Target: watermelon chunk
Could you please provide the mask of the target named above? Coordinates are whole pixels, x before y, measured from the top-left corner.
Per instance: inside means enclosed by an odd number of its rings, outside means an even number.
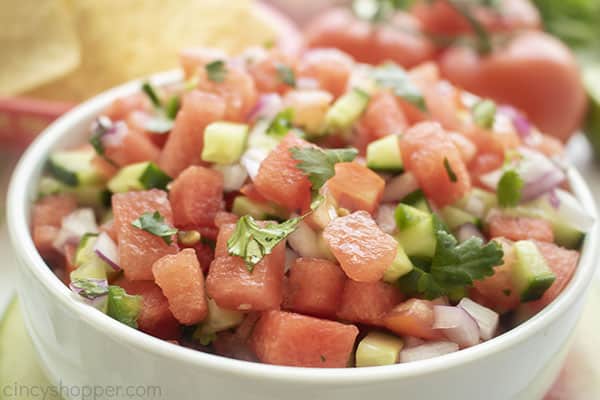
[[[299,78],[307,78],[316,80],[320,88],[332,94],[336,97],[340,96],[346,91],[348,82],[350,78],[354,61],[350,56],[343,52],[334,48],[322,48],[309,50],[303,55],[297,66],[297,73]]]
[[[153,265],[152,270],[156,283],[162,290],[169,303],[169,307],[175,317],[181,324],[188,325],[196,324],[204,320],[208,313],[208,307],[205,294],[204,283],[204,277],[194,249],[185,249],[174,255],[167,255],[156,261]]]
[[[402,303],[393,308],[384,318],[384,324],[386,328],[399,335],[404,336],[411,336],[429,340],[435,340],[442,339],[443,335],[438,331],[433,329],[434,317],[433,307],[434,303],[430,301],[412,298]]]
[[[501,215],[494,215],[487,219],[487,229],[491,238],[502,237],[515,241],[532,239],[550,243],[554,242],[554,237],[552,225],[549,221],[537,218],[505,216]]]
[[[288,134],[278,146],[274,150],[270,152],[266,159],[261,163],[258,174],[254,181],[254,185],[261,195],[268,200],[272,201],[285,207],[292,211],[300,210],[304,210],[309,207],[311,196],[311,184],[304,172],[297,168],[298,161],[293,159],[289,149],[295,147],[308,147],[312,145],[307,142],[298,138],[292,134]]]
[[[124,130],[122,140],[113,142],[111,141],[104,141],[104,156],[115,163],[120,166],[124,166],[135,163],[147,161],[157,161],[160,155],[160,149],[150,139],[145,133],[134,130],[125,125],[118,128]],[[105,172],[108,173],[108,167]]]
[[[223,177],[220,172],[207,168],[199,166],[191,166],[186,169],[172,182],[169,195],[169,198],[173,212],[173,218],[175,226],[182,229],[190,229],[198,227],[214,227],[214,221],[216,214],[224,208],[223,195]]]
[[[503,264],[494,268],[494,275],[481,280],[475,280],[474,285],[473,297],[476,301],[493,309],[501,313],[512,310],[518,306],[520,302],[520,295],[513,287],[511,270],[515,261],[515,257],[512,242],[502,239],[496,239],[502,246],[504,254]]]
[[[344,273],[339,266],[327,260],[314,258],[297,258],[290,269],[284,304],[285,308],[295,312],[322,317],[334,317],[339,306],[341,296],[345,285],[346,277]]]
[[[359,150],[364,151],[370,142],[391,134],[402,134],[408,125],[407,119],[397,101],[395,95],[388,91],[381,91],[372,96],[366,109],[359,121],[358,126],[358,136],[355,141],[355,145]]]
[[[463,197],[472,188],[469,174],[460,153],[449,136],[438,123],[430,122],[424,122],[416,125],[407,130],[400,140],[401,153],[406,170],[413,173],[427,197],[431,199],[437,206],[442,207],[453,203]]]
[[[215,258],[210,267],[206,282],[207,294],[222,308],[247,311],[262,311],[279,307],[282,301],[283,291],[283,281],[285,257],[285,241],[280,242],[274,249],[272,253],[266,256],[254,268],[250,273],[245,262],[241,257],[227,255],[227,241],[235,229],[235,224],[223,224],[220,230],[215,251]]]
[[[573,275],[578,263],[580,254],[578,251],[566,249],[551,243],[536,241],[537,246],[556,278],[553,284],[544,294],[542,298],[532,303],[542,308],[551,303],[564,289]]]
[[[201,153],[203,148],[205,127],[211,123],[223,119],[225,114],[225,101],[220,97],[215,95],[194,90],[184,95],[181,108],[177,114],[173,128],[159,158],[159,166],[170,176],[175,177],[190,165],[201,165]]]
[[[139,295],[143,297],[142,308],[138,320],[138,326],[140,330],[156,337],[166,340],[178,340],[181,336],[181,328],[179,323],[170,310],[168,301],[159,287],[153,281],[131,281],[122,276],[113,284],[123,288],[129,295]]]
[[[73,195],[60,194],[43,197],[34,204],[32,210],[32,235],[34,243],[37,249],[43,257],[52,257],[57,252],[53,247],[53,243],[61,227],[63,218],[72,212],[77,208],[77,200]]]
[[[155,261],[168,254],[173,254],[177,252],[177,247],[174,243],[170,245],[166,244],[162,238],[132,226],[132,222],[137,219],[144,213],[157,211],[164,217],[165,223],[172,225],[172,214],[170,205],[168,201],[166,192],[156,189],[145,191],[119,193],[112,196],[112,204],[114,216],[114,222],[118,240],[120,265],[123,269],[126,277],[131,280],[153,280],[152,266]]]
[[[341,299],[340,306],[337,315],[340,319],[352,322],[362,323],[370,325],[381,326],[385,325],[383,319],[393,307],[402,301],[403,296],[397,288],[381,281],[370,283],[366,283],[356,282],[348,279],[345,284]]]
[[[387,268],[392,264],[397,252],[397,243],[391,236],[383,232],[368,213],[364,211],[359,211],[344,217],[337,218],[328,224],[323,233],[324,240],[348,277],[358,282],[375,282],[381,279]]]
[[[335,163],[335,175],[327,182],[327,186],[332,196],[336,199],[340,206],[346,208],[351,211],[363,210],[372,214],[376,211],[384,191],[385,185],[385,181],[378,175],[365,166],[353,162]]]
[[[358,329],[352,325],[345,325],[338,322],[324,320],[292,313],[273,310],[264,313],[255,327],[251,340],[256,354],[261,362],[271,364],[303,367],[326,368],[342,368],[347,366],[358,334]]]

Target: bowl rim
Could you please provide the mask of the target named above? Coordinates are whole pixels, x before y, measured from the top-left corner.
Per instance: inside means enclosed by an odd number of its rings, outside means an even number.
[[[158,356],[172,358],[196,368],[205,368],[224,374],[261,380],[276,380],[283,383],[309,383],[313,385],[360,385],[427,374],[479,360],[518,344],[539,333],[569,309],[587,289],[593,278],[599,246],[591,245],[598,242],[598,216],[595,203],[588,187],[580,174],[573,168],[569,168],[568,176],[573,192],[589,215],[595,220],[594,225],[586,235],[577,269],[573,277],[561,294],[550,304],[532,318],[518,326],[490,340],[467,349],[430,359],[403,364],[365,368],[346,368],[324,369],[280,366],[236,360],[172,344],[121,324],[97,310],[80,301],[47,266],[35,248],[29,229],[29,211],[34,195],[30,183],[38,180],[48,154],[59,142],[77,134],[75,126],[98,115],[111,101],[119,97],[138,92],[142,81],[147,79],[132,81],[102,93],[79,105],[58,119],[48,127],[44,131],[24,153],[13,172],[7,198],[7,224],[12,245],[21,267],[25,266],[32,274],[63,306],[95,329],[111,337],[119,337],[122,343]],[[182,80],[182,71],[175,70],[154,75],[149,78],[156,85],[174,84]]]

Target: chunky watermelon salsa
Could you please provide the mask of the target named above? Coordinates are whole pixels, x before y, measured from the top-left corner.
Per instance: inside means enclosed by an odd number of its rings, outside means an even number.
[[[41,255],[76,296],[121,323],[179,345],[234,358],[271,364],[306,367],[365,367],[420,360],[474,346],[497,335],[544,308],[561,293],[577,266],[580,244],[591,223],[569,190],[561,144],[537,130],[519,110],[466,92],[441,79],[435,64],[423,64],[408,70],[391,63],[374,66],[356,63],[351,56],[334,49],[313,49],[293,59],[274,50],[252,49],[232,58],[208,48],[183,52],[185,82],[161,88],[145,82],[138,94],[116,100],[91,125],[88,144],[51,153],[32,213],[32,237]]]

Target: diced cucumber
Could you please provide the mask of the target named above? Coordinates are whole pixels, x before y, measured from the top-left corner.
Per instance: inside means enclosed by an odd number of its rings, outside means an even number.
[[[516,259],[511,270],[511,274],[513,285],[520,295],[522,303],[539,299],[555,280],[556,276],[548,266],[544,258],[534,243],[528,240],[515,242],[514,248]]]
[[[49,176],[45,176],[40,179],[39,186],[39,194],[41,197],[61,193],[73,194],[77,199],[78,205],[86,207],[92,207],[96,209],[108,206],[110,203],[107,204],[107,189],[102,185],[87,185],[74,187],[66,185],[54,178]]]
[[[113,193],[121,193],[136,190],[145,190],[155,188],[165,190],[169,182],[173,179],[164,172],[153,162],[140,162],[121,168],[118,172],[107,184],[108,189]]]
[[[479,218],[484,218],[490,209],[497,207],[497,197],[495,193],[490,192],[477,188],[473,188],[468,194],[454,204],[453,206],[469,213]]]
[[[403,204],[399,204],[395,211],[395,215],[398,231],[395,237],[402,247],[408,256],[426,259],[432,258],[435,252],[436,246],[435,222],[432,214],[425,212],[414,207]]]
[[[284,220],[288,218],[289,212],[283,208],[273,203],[262,203],[256,202],[245,196],[237,196],[234,200],[232,208],[233,213],[239,216],[249,215],[258,220]]]
[[[270,119],[259,119],[254,125],[252,129],[249,134],[248,143],[248,149],[264,149],[267,153],[274,149],[279,143],[281,139],[273,135],[269,135],[266,133],[270,125],[271,121]]]
[[[367,162],[367,166],[373,170],[384,171],[399,173],[403,171],[403,163],[399,143],[399,136],[391,133],[390,135],[372,142],[368,145],[366,153]]]
[[[240,158],[245,150],[249,131],[248,125],[244,124],[225,122],[216,122],[208,125],[204,131],[204,144],[201,157],[204,161],[220,164],[232,164],[237,162]]]
[[[336,100],[327,112],[325,118],[326,132],[344,131],[351,127],[360,117],[366,108],[368,104],[370,97],[367,93],[358,88],[354,88]]]
[[[208,315],[204,321],[197,327],[193,334],[193,338],[200,343],[207,346],[212,340],[217,332],[218,332],[232,328],[240,324],[244,318],[244,313],[237,311],[224,309],[218,306],[214,300],[209,298],[208,301]]]
[[[103,179],[101,174],[94,168],[91,162],[96,153],[92,148],[87,148],[82,150],[72,150],[58,151],[51,154],[47,163],[47,167],[51,175],[64,184],[73,187],[85,185],[91,185],[101,183]]]
[[[384,282],[392,283],[396,282],[399,278],[410,272],[414,267],[412,263],[408,257],[406,253],[400,244],[398,244],[397,249],[397,253],[395,258],[392,264],[385,272],[383,278]]]
[[[401,200],[401,204],[402,203],[412,206],[418,209],[428,213],[432,211],[428,201],[421,189],[419,189],[409,194]]]
[[[401,338],[379,332],[371,332],[361,340],[356,351],[356,367],[378,366],[395,364],[398,360],[399,354],[402,349],[404,344]]]
[[[88,233],[83,236],[76,251],[74,262],[78,268],[70,274],[73,280],[75,277],[80,278],[112,279],[118,275],[118,271],[116,271],[99,257],[97,255],[94,251],[94,246],[97,240],[98,234]]]
[[[143,300],[142,296],[130,295],[122,288],[118,286],[114,286],[110,285],[109,289],[107,305],[107,314],[114,319],[129,326],[137,329],[137,319],[142,308],[142,304]]]
[[[480,224],[480,220],[474,216],[458,208],[451,206],[446,206],[440,211],[440,215],[442,219],[451,231],[453,231],[466,223],[470,223],[476,226]]]

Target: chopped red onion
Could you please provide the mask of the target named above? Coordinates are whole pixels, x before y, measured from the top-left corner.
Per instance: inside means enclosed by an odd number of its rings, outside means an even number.
[[[486,207],[483,201],[480,197],[474,195],[470,195],[466,201],[464,208],[466,212],[478,218],[483,218],[486,211]]]
[[[311,229],[309,225],[302,221],[298,225],[295,231],[289,235],[287,241],[291,248],[302,257],[307,257],[318,258],[323,257],[321,249],[319,245],[319,237],[317,233]]]
[[[535,199],[544,194],[554,190],[557,187],[567,178],[564,172],[557,168],[552,168],[532,179],[528,179],[528,177],[523,177],[525,184],[522,190],[521,197],[521,201],[529,201]]]
[[[116,271],[120,271],[122,269],[119,265],[119,256],[118,247],[107,233],[102,232],[97,238],[93,249],[96,255],[108,264],[112,269]]]
[[[221,172],[223,177],[223,188],[225,192],[231,192],[238,191],[244,184],[248,176],[247,170],[243,166],[239,164],[232,164],[230,165],[214,165],[213,168],[214,169]]]
[[[435,342],[429,342],[415,347],[403,349],[400,353],[399,360],[402,363],[417,361],[437,357],[446,354],[458,351],[459,349],[458,345],[455,343],[447,341],[437,341]]]
[[[457,344],[462,348],[470,347],[479,343],[479,327],[473,318],[465,311],[461,308],[452,306],[434,305],[434,321],[433,328],[441,330],[449,340]]]
[[[424,344],[426,342],[422,339],[417,337],[411,336],[403,336],[404,348],[405,349],[416,347]]]
[[[319,89],[319,83],[316,79],[307,77],[301,77],[297,79],[296,84],[296,88],[299,90],[314,90]]]
[[[395,214],[395,210],[396,206],[392,204],[381,204],[378,210],[376,217],[376,222],[383,232],[391,234],[395,231],[396,227]]]
[[[548,199],[551,206],[556,209],[559,209],[561,203],[559,198],[556,192],[556,189],[551,191],[548,194]]]
[[[524,139],[530,135],[532,131],[532,127],[530,123],[523,113],[511,106],[505,105],[499,106],[499,111],[510,119],[515,129],[521,138]]]
[[[483,241],[487,240],[482,233],[474,224],[470,223],[465,223],[458,228],[456,232],[457,239],[461,243],[473,237],[479,238]]]
[[[300,256],[295,252],[289,248],[285,248],[285,266],[284,271],[287,273],[293,264],[296,259]]]
[[[414,175],[409,172],[403,174],[393,178],[386,184],[382,198],[382,202],[389,202],[400,201],[409,194],[419,189],[418,183]]]
[[[255,121],[259,119],[264,118],[270,119],[274,118],[277,114],[282,109],[283,105],[282,98],[278,94],[274,93],[266,94],[261,96],[256,104],[250,112],[248,116],[248,121]]]
[[[261,162],[266,158],[269,152],[267,150],[260,148],[250,148],[243,154],[240,161],[241,165],[245,168],[251,180],[255,179],[258,173],[260,166]]]
[[[107,146],[111,147],[112,146],[119,146],[122,142],[124,138],[128,131],[128,128],[125,122],[121,121],[116,121],[118,122],[113,123],[111,127],[101,137],[102,144],[106,147]]]
[[[560,220],[564,221],[574,228],[583,232],[587,232],[594,226],[595,220],[592,216],[586,213],[577,199],[570,193],[561,189],[556,189],[554,191],[559,203],[558,209],[555,210],[557,213]],[[548,199],[549,204],[552,199]]]
[[[60,252],[63,253],[65,244],[78,242],[83,235],[87,233],[98,233],[98,228],[94,212],[91,208],[79,208],[63,218],[61,228],[57,236],[53,242],[53,247]]]
[[[499,322],[499,314],[494,311],[475,302],[470,299],[465,297],[459,302],[458,306],[468,313],[475,321],[479,328],[481,340],[488,340],[495,336]]]

